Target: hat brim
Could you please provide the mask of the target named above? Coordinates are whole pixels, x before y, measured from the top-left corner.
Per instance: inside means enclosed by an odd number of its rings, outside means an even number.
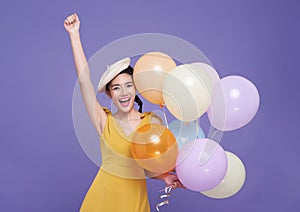
[[[121,60],[120,60],[113,64],[109,66],[108,65],[106,70],[101,77],[99,82],[98,85],[97,92],[105,92],[106,87],[106,83],[107,84],[112,80],[121,72],[127,68],[130,64],[130,58],[125,58]]]

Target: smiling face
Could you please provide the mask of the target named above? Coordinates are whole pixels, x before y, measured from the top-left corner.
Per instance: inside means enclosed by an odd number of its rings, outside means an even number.
[[[125,113],[129,112],[133,109],[134,103],[134,99],[136,94],[136,90],[133,81],[132,76],[126,73],[122,73],[112,80],[109,86],[109,91],[108,95],[111,97],[114,104],[118,109],[120,112],[124,112]]]

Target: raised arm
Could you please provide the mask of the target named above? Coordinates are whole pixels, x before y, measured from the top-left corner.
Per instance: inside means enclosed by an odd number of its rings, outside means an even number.
[[[106,114],[97,100],[95,91],[92,83],[90,77],[90,72],[81,42],[79,30],[80,26],[80,21],[76,13],[74,13],[66,18],[64,22],[64,26],[66,30],[69,34],[70,39],[73,53],[74,60],[76,69],[81,92],[87,111],[91,120],[99,135],[100,136],[104,128],[107,116]]]

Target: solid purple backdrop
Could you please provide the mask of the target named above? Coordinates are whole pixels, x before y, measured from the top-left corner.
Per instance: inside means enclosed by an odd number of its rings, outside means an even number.
[[[258,114],[248,125],[238,130],[224,133],[221,144],[227,150],[233,152],[241,158],[246,168],[247,178],[244,186],[238,194],[228,199],[217,200],[208,198],[198,193],[180,189],[171,193],[170,205],[162,207],[160,211],[241,211],[245,212],[262,211],[299,211],[299,192],[300,188],[299,153],[300,144],[297,135],[300,117],[299,109],[299,64],[299,34],[300,4],[297,0],[263,1],[258,0],[248,1],[213,1],[161,1],[157,0],[147,1],[99,1],[93,0],[79,1],[55,0],[51,1],[31,0],[24,1],[2,0],[0,4],[1,54],[1,76],[0,91],[1,95],[0,126],[0,211],[15,211],[72,212],[78,210],[85,194],[98,169],[86,156],[80,147],[74,131],[72,119],[72,96],[76,78],[69,39],[63,27],[64,18],[73,12],[77,12],[81,19],[81,34],[87,57],[90,57],[104,45],[122,37],[138,33],[151,32],[163,33],[177,36],[191,43],[205,53],[218,71],[221,77],[229,75],[240,75],[246,77],[256,85],[260,93],[261,102]],[[163,187],[163,182],[155,180],[148,180],[149,195],[152,211],[159,200],[158,190]]]

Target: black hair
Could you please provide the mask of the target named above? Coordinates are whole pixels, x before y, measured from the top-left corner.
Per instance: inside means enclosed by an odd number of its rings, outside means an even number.
[[[142,113],[142,109],[143,103],[139,97],[140,96],[136,95],[134,100],[139,106],[138,112],[139,111],[141,113]]]
[[[132,76],[133,74],[133,69],[130,65],[125,69],[123,70],[117,75],[108,83],[107,83],[105,87],[107,92],[109,92],[109,87],[113,79],[117,77],[119,75],[124,73],[128,74]],[[138,110],[141,114],[142,113],[142,109],[143,103],[139,97],[140,96],[136,95],[134,101],[138,104],[139,108]]]

